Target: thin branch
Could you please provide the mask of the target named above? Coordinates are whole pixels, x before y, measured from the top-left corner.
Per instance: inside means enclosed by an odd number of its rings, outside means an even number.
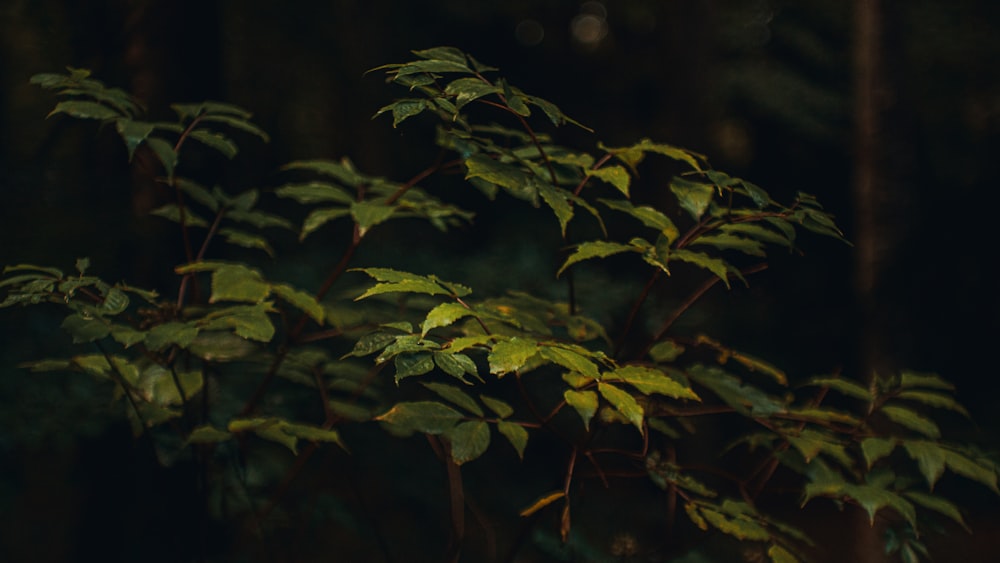
[[[648,297],[653,286],[662,274],[662,270],[657,268],[644,287],[642,291],[630,310],[621,334],[614,347],[612,358],[617,358],[631,329],[641,307]]]

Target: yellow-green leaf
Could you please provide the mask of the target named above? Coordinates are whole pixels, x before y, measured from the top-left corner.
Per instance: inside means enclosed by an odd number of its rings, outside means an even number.
[[[585,426],[589,431],[589,424],[597,410],[598,406],[598,394],[591,390],[579,391],[570,389],[565,391],[563,395],[567,404],[574,408],[581,418]]]
[[[524,452],[529,436],[527,430],[520,425],[512,422],[504,421],[497,422],[497,430],[508,440],[518,453],[519,458],[523,460]]]
[[[598,390],[603,397],[620,413],[642,433],[644,412],[642,407],[631,394],[610,384],[598,381]]]

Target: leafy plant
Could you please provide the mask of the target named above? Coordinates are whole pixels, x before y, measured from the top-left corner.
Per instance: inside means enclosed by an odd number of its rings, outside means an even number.
[[[112,399],[120,402],[137,438],[148,442],[165,464],[194,459],[216,477],[201,484],[215,499],[214,519],[254,521],[263,540],[281,524],[273,512],[306,460],[325,442],[347,452],[376,435],[384,448],[402,447],[404,437],[423,435],[448,476],[449,558],[486,549],[465,531],[466,506],[488,532],[518,518],[536,531],[505,547],[514,555],[526,540],[552,557],[627,558],[651,551],[676,556],[693,544],[679,541],[679,529],[730,536],[777,563],[806,560],[814,542],[805,531],[772,515],[822,499],[857,506],[889,527],[887,548],[914,562],[926,552],[919,535],[926,522],[940,518],[967,527],[960,508],[934,487],[949,472],[998,491],[996,463],[972,446],[945,441],[936,418],[942,410],[967,416],[945,378],[906,371],[859,381],[837,375],[801,378],[697,331],[683,333],[675,323],[714,286],[747,285],[772,251],[795,252],[801,231],[844,240],[831,215],[807,192],[783,204],[752,182],[713,169],[705,156],[648,138],[620,148],[595,142],[592,150],[559,145],[543,128],[573,127],[589,137],[590,130],[548,101],[515,87],[489,66],[452,47],[414,51],[415,60],[375,68],[408,94],[374,113],[392,117],[392,127],[430,129],[440,154],[429,167],[402,183],[362,172],[347,159],[291,161],[277,187],[233,194],[185,174],[188,151],[208,151],[230,160],[238,156],[237,138],[269,139],[242,108],[219,102],[173,105],[175,122],[145,121],[145,109],[127,93],[104,85],[79,68],[31,79],[59,99],[50,116],[62,114],[114,127],[131,159],[143,151],[161,164],[160,184],[171,201],[152,213],[178,225],[186,261],[175,266],[176,287],[154,291],[93,277],[86,257],[71,271],[25,263],[4,268],[2,307],[50,305],[67,311],[62,327],[82,350],[74,356],[25,362],[32,372],[80,372],[108,382]],[[403,240],[370,237],[392,223],[405,226],[387,232],[398,238],[415,231],[413,219],[445,232],[472,228],[474,214],[445,199],[453,180],[455,172],[500,212],[513,213],[510,201],[552,212],[561,260],[537,275],[552,278],[551,295],[519,291],[481,296],[468,280],[450,281],[453,263],[412,273],[390,264],[361,267],[354,256],[361,245],[405,245]],[[614,501],[635,514],[649,514],[667,530],[662,544],[625,534],[602,546],[576,531],[577,506],[591,481],[613,489],[636,477],[650,484],[649,490]],[[299,238],[348,235],[321,285],[313,291],[267,275],[283,231]],[[475,498],[487,488],[463,486],[463,474],[500,476],[501,457],[521,458],[535,472],[563,466],[557,487],[512,481],[501,485],[513,497],[538,499],[485,517]],[[589,275],[616,284],[636,274],[647,280],[624,310],[604,315],[610,303],[576,288]],[[285,474],[254,481],[254,450],[282,460]],[[649,299],[665,283],[691,292],[669,308]],[[286,217],[261,196],[282,198],[302,207],[301,221]],[[226,259],[232,246],[261,251],[258,264]],[[670,179],[638,175],[648,159],[662,159]],[[497,264],[470,277],[501,276],[505,265]],[[281,445],[297,462],[267,449],[267,442]],[[661,319],[653,331],[641,327],[640,318]]]

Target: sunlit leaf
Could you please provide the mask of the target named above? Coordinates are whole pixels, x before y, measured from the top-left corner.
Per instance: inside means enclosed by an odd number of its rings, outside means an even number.
[[[539,350],[542,357],[569,370],[578,372],[591,379],[599,379],[600,373],[597,364],[581,354],[569,349],[557,346],[542,346]]]
[[[701,400],[695,392],[687,385],[669,376],[660,370],[639,366],[624,366],[604,374],[603,381],[624,381],[646,395],[654,393],[682,399]]]
[[[258,303],[264,300],[271,292],[271,286],[266,282],[257,270],[238,264],[226,264],[214,270],[212,277],[212,294],[209,301],[213,303],[221,301],[236,301]]]
[[[631,245],[607,241],[592,241],[582,243],[577,246],[573,254],[570,255],[557,272],[557,276],[561,274],[565,269],[574,264],[581,261],[593,258],[603,258],[624,252],[637,252],[641,250]]]
[[[644,415],[643,409],[631,394],[613,385],[599,381],[598,384],[598,390],[603,398],[607,401],[643,434],[643,427],[642,423]]]
[[[469,308],[459,303],[451,302],[446,302],[438,305],[429,311],[421,327],[421,335],[424,336],[431,330],[435,328],[445,327],[466,316],[474,314]]]
[[[528,360],[538,352],[538,347],[535,341],[529,339],[513,337],[507,340],[500,341],[495,344],[488,356],[488,361],[491,374],[501,376],[510,372],[516,371],[526,364]]]
[[[619,165],[613,165],[595,169],[585,169],[586,176],[592,176],[600,179],[612,185],[624,195],[629,198],[629,191],[631,180],[631,176],[625,168]]]

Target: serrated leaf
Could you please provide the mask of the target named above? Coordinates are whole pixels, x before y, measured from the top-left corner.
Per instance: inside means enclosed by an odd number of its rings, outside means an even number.
[[[381,204],[373,201],[352,202],[350,210],[352,216],[359,228],[359,233],[362,237],[371,228],[389,219],[396,209],[395,206]]]
[[[348,216],[351,211],[347,208],[325,208],[313,210],[304,219],[299,241],[303,240],[310,234],[328,222],[343,217]]]
[[[806,382],[805,385],[826,387],[839,392],[848,396],[856,398],[866,402],[871,402],[873,398],[870,390],[856,382],[839,378],[825,377],[815,377]]]
[[[449,295],[450,292],[441,287],[438,283],[425,279],[409,279],[398,282],[380,283],[370,288],[354,300],[358,301],[376,295],[387,293],[414,293],[430,295]]]
[[[484,412],[474,400],[462,390],[456,387],[450,385],[438,383],[422,383],[422,385],[442,398],[480,417],[484,417]]]
[[[687,385],[672,378],[660,370],[639,366],[624,366],[604,374],[602,381],[624,381],[646,395],[654,393],[680,399],[688,399],[700,401],[700,397]]]
[[[359,357],[371,354],[385,348],[396,340],[397,335],[384,332],[373,332],[362,336],[356,343],[350,355]]]
[[[409,118],[419,114],[430,107],[426,100],[418,99],[403,99],[382,107],[373,115],[373,119],[386,112],[391,112],[393,117],[393,127],[395,128],[401,123]]]
[[[223,237],[226,243],[246,248],[262,250],[270,257],[274,257],[274,252],[266,238],[240,230],[229,228],[222,228],[217,231],[219,235]]]
[[[767,394],[760,389],[749,384],[745,384],[738,378],[728,373],[716,366],[706,366],[699,364],[695,364],[688,369],[687,374],[698,383],[708,388],[727,404],[746,416],[769,416],[785,411],[785,405],[776,398]]]
[[[258,137],[266,143],[270,140],[269,135],[253,123],[251,123],[242,116],[238,117],[230,115],[219,115],[205,115],[200,119],[204,122],[211,122],[222,123],[231,127],[248,133]]]
[[[595,169],[585,169],[584,171],[587,176],[595,177],[612,185],[624,195],[629,198],[629,193],[631,177],[627,170],[623,167],[619,165],[613,165]]]
[[[307,314],[319,324],[322,325],[325,319],[325,311],[319,302],[310,294],[286,284],[271,284],[271,291],[284,300]]]
[[[81,119],[94,119],[106,121],[128,116],[122,114],[118,111],[98,102],[79,100],[60,101],[55,107],[47,116],[47,118],[60,113],[64,113],[73,117]]]
[[[460,109],[467,104],[477,99],[488,95],[500,93],[502,91],[492,84],[483,81],[478,78],[464,77],[453,81],[448,84],[445,89],[445,94],[451,96],[455,96],[455,104],[457,109]]]
[[[484,404],[500,418],[503,419],[510,416],[514,413],[514,409],[509,404],[504,401],[480,394],[479,398]]]
[[[569,202],[570,193],[560,188],[554,187],[546,183],[536,183],[538,192],[542,199],[552,210],[556,216],[560,226],[562,235],[565,237],[567,225],[574,215],[572,206]]]
[[[317,182],[311,182],[302,184],[287,184],[276,189],[274,193],[280,197],[292,199],[302,204],[308,204],[328,202],[334,202],[349,205],[355,202],[355,197],[342,188],[329,183]]]
[[[896,396],[897,399],[908,400],[918,402],[931,407],[947,409],[969,417],[968,411],[951,396],[930,391],[916,390],[906,390],[899,392]]]
[[[626,200],[620,200],[598,199],[601,203],[610,208],[618,211],[626,213],[637,219],[648,227],[656,229],[666,237],[668,245],[673,243],[679,237],[679,231],[673,222],[665,215],[661,212],[649,206],[635,206],[630,202]]]
[[[884,415],[894,422],[900,425],[935,439],[939,438],[941,434],[937,425],[931,420],[910,409],[892,405],[885,405],[880,410]]]
[[[148,138],[146,144],[154,153],[164,167],[168,179],[172,178],[176,167],[178,163],[178,156],[171,144],[159,138]]]
[[[213,211],[217,211],[219,207],[219,201],[212,193],[203,186],[189,179],[179,177],[174,179],[174,184],[188,196],[189,196],[195,201],[207,207]]]
[[[955,385],[936,374],[930,373],[924,373],[909,371],[902,371],[900,379],[900,386],[905,388],[918,387],[947,390],[953,390]]]
[[[177,204],[171,203],[150,211],[150,214],[164,218],[177,223],[192,227],[201,227],[203,228],[208,226],[208,222],[187,208],[185,206],[182,219],[181,210]]]
[[[131,162],[136,148],[145,141],[155,128],[153,124],[127,119],[118,119],[116,122],[116,129],[125,143],[128,155],[129,162]]]
[[[671,260],[679,260],[690,263],[708,270],[722,280],[726,287],[730,288],[728,276],[732,270],[726,262],[720,259],[712,257],[706,254],[680,249],[682,250],[672,250],[669,255]]]
[[[538,352],[538,346],[534,340],[516,337],[512,337],[508,340],[503,340],[495,343],[488,356],[488,361],[491,374],[501,376],[518,370],[526,364],[530,358]]]
[[[978,461],[973,460],[954,450],[947,449],[945,455],[945,463],[950,470],[957,474],[980,483],[988,487],[996,493],[1000,494],[997,485],[997,470],[991,461],[989,466],[983,464]]]
[[[219,152],[229,159],[234,158],[238,152],[238,147],[233,141],[224,135],[206,130],[202,129],[195,129],[190,133],[190,137],[211,148]]]
[[[232,435],[228,432],[216,428],[210,425],[203,425],[192,430],[185,442],[189,444],[219,443],[232,439]]]
[[[465,354],[448,351],[433,353],[434,361],[442,370],[449,375],[458,379],[464,383],[470,384],[465,378],[466,375],[470,375],[481,381],[475,362]]]
[[[731,517],[705,506],[701,506],[699,511],[704,520],[724,534],[732,536],[740,540],[759,541],[766,541],[770,539],[770,534],[765,528],[753,520],[745,517]]]
[[[546,494],[540,497],[528,507],[522,510],[519,514],[523,517],[527,517],[537,512],[543,508],[566,496],[563,491],[555,491]]]
[[[537,186],[530,175],[514,165],[502,163],[482,154],[476,154],[465,160],[466,171],[466,179],[477,178],[504,188],[512,195],[535,204],[537,200]]]
[[[600,373],[597,365],[593,361],[579,353],[559,346],[542,346],[539,350],[542,357],[571,371],[579,372],[589,379],[600,379]]]
[[[639,249],[631,245],[606,241],[592,241],[582,243],[576,246],[574,252],[570,255],[557,272],[558,277],[564,270],[575,263],[592,258],[603,258],[624,252],[639,252]]]
[[[254,303],[260,303],[271,294],[271,286],[266,282],[258,271],[239,264],[226,264],[212,271],[212,294],[208,302],[213,303],[221,301],[234,301]]]
[[[937,444],[932,442],[922,441],[903,441],[902,444],[910,457],[916,461],[921,472],[927,482],[929,490],[933,490],[935,484],[943,474],[945,470],[947,451]]]
[[[474,314],[469,308],[459,303],[450,302],[446,302],[438,305],[429,311],[421,327],[421,335],[424,336],[432,329],[449,326],[459,319]]]
[[[674,177],[670,183],[670,190],[677,198],[680,206],[696,221],[700,220],[704,214],[712,200],[716,189],[713,185],[690,181],[680,177]]]
[[[445,433],[451,445],[451,453],[452,459],[458,466],[482,456],[488,448],[490,441],[490,431],[487,423],[480,420],[461,422]]]
[[[635,399],[632,395],[621,389],[610,384],[598,380],[598,390],[603,398],[609,402],[614,408],[638,429],[640,433],[643,433],[643,423],[644,412],[642,407]]]
[[[957,506],[945,498],[917,491],[906,491],[902,494],[914,503],[922,507],[939,513],[951,519],[960,525],[967,531],[972,532],[965,522]]]
[[[524,456],[524,452],[529,438],[529,434],[525,428],[515,423],[506,421],[499,421],[497,424],[498,431],[507,439],[517,452],[520,459],[523,460]]]
[[[766,255],[763,244],[759,241],[739,236],[724,233],[712,235],[703,235],[696,238],[689,243],[690,246],[704,245],[713,247],[719,250],[736,250],[748,255],[760,257],[765,257]]]
[[[394,361],[396,383],[407,377],[423,375],[433,370],[435,365],[431,353],[420,352],[422,353],[402,353],[395,356]]]
[[[423,432],[429,434],[440,434],[453,428],[463,417],[459,412],[438,402],[428,401],[399,403],[383,414],[374,419],[401,427],[408,430]]]

